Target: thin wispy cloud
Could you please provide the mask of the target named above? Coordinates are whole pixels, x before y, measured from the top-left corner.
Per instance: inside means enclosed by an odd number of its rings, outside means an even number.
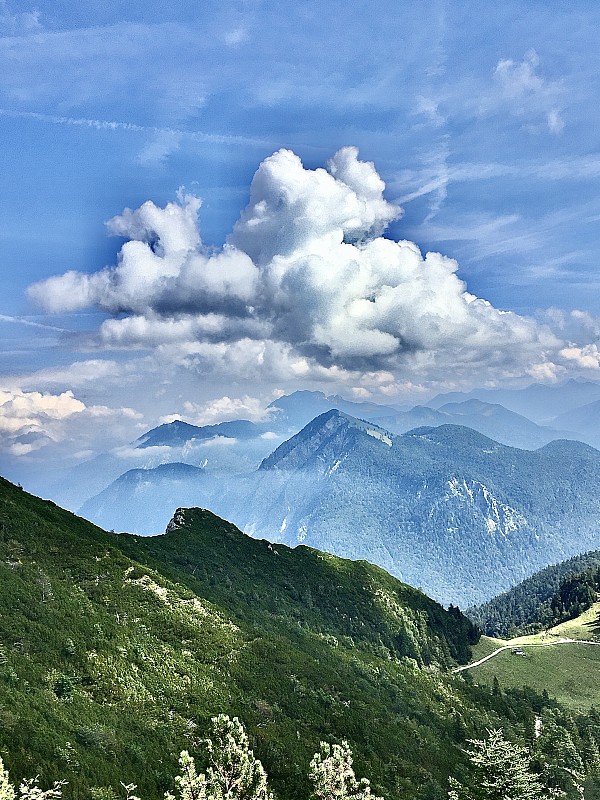
[[[29,327],[52,331],[60,333],[68,333],[72,332],[64,328],[37,322],[22,317],[0,314],[0,322],[4,322],[22,325]]]
[[[268,147],[273,146],[273,142],[257,138],[228,134],[220,134],[176,128],[142,125],[125,121],[63,116],[31,111],[26,111],[4,108],[0,108],[0,116],[9,118],[22,119],[28,119],[50,124],[87,128],[102,131],[124,131],[134,133],[151,134],[167,137],[182,138],[205,143],[238,146],[245,146]]]

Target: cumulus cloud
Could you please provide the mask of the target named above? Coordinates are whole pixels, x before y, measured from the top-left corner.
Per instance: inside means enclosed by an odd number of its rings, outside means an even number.
[[[82,413],[85,409],[85,405],[74,397],[71,391],[56,395],[16,390],[0,390],[0,439],[2,449],[18,456],[26,454],[60,438],[63,421],[72,415]]]
[[[243,418],[255,422],[263,422],[271,416],[271,410],[265,408],[265,404],[261,399],[247,395],[240,398],[232,398],[225,396],[211,401],[205,404],[198,404],[188,401],[184,403],[183,408],[186,419],[196,425],[210,425]]]
[[[359,160],[357,148],[347,147],[335,154],[323,169],[307,169],[290,150],[280,150],[263,161],[252,180],[250,199],[225,246],[216,252],[203,245],[198,226],[199,200],[180,191],[177,201],[160,208],[149,200],[136,210],[127,209],[108,223],[110,233],[125,238],[115,266],[90,274],[68,272],[33,285],[29,294],[49,311],[79,310],[93,305],[111,314],[98,331],[102,344],[117,347],[148,347],[181,365],[206,375],[217,369],[230,378],[329,381],[357,388],[358,395],[375,387],[383,394],[391,394],[394,386],[415,385],[451,373],[456,382],[470,378],[500,380],[534,373],[554,374],[581,362],[567,352],[572,340],[559,334],[551,319],[536,320],[498,309],[469,292],[457,273],[458,263],[436,252],[423,255],[415,242],[390,240],[383,235],[389,223],[401,216],[401,209],[384,199],[384,184],[372,163]],[[224,407],[198,412],[205,423],[223,414],[251,416],[256,412],[244,397],[241,401],[224,398]],[[514,74],[517,95],[539,86],[532,61]],[[500,71],[512,75],[510,64]]]
[[[96,428],[99,417],[105,421],[114,419],[123,420],[130,424],[141,420],[141,415],[129,408],[116,409],[98,405],[88,406],[76,397],[71,390],[56,394],[34,391],[28,392],[18,388],[0,388],[0,450],[19,456],[23,456],[50,445],[59,443],[68,438],[78,440],[81,445],[83,431],[87,422],[91,428]]]

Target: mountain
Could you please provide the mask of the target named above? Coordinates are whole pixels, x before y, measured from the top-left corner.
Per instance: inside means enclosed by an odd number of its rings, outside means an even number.
[[[502,728],[509,739],[531,744],[540,763],[555,763],[555,741],[533,735],[540,715],[585,760],[586,792],[600,788],[592,773],[600,736],[600,722],[594,710],[574,716],[554,700],[528,689],[485,689],[449,672],[456,662],[466,662],[479,633],[456,607],[447,611],[426,596],[366,562],[350,562],[303,546],[292,549],[249,538],[230,524],[203,509],[178,509],[165,535],[153,537],[109,534],[89,523],[0,479],[0,749],[13,782],[38,774],[42,787],[65,778],[64,800],[122,797],[122,784],[135,783],[140,797],[160,797],[173,786],[179,752],[187,748],[202,769],[210,717],[220,712],[239,717],[247,727],[254,752],[265,765],[278,800],[308,797],[307,766],[320,741],[350,741],[359,774],[369,774],[374,791],[390,800],[441,800],[446,797],[448,776],[465,774],[467,740],[482,736],[487,728]]]
[[[467,606],[485,601],[548,564],[600,545],[600,452],[578,442],[557,440],[533,452],[504,446],[468,428],[450,425],[417,429],[398,436],[371,422],[360,421],[334,409],[320,416],[272,452],[254,473],[233,476],[200,474],[174,482],[151,469],[120,479],[82,508],[83,514],[106,527],[155,534],[157,522],[165,521],[184,497],[186,504],[207,506],[251,534],[293,546],[303,543],[350,558],[367,559],[409,583],[422,587],[439,601]]]
[[[397,414],[399,410],[397,407],[381,405],[370,402],[356,402],[346,400],[338,395],[327,396],[319,391],[300,390],[289,395],[285,395],[272,402],[268,407],[275,412],[274,419],[282,425],[286,425],[292,429],[299,430],[309,423],[314,418],[334,408],[358,418],[374,420],[379,417]]]
[[[475,389],[468,393],[456,392],[440,394],[428,401],[427,406],[437,409],[449,403],[460,403],[468,400],[475,399],[494,404],[499,404],[536,422],[546,423],[566,411],[600,399],[600,383],[575,379],[571,379],[564,382],[555,384],[533,384],[522,389]]]
[[[247,420],[236,420],[212,425],[198,426],[178,420],[158,426],[148,431],[128,446],[98,456],[53,476],[34,482],[33,487],[38,493],[49,497],[65,507],[73,510],[88,509],[87,503],[128,471],[141,469],[150,471],[164,464],[184,462],[210,471],[247,472],[255,470],[273,448],[274,444],[285,439],[285,434],[274,431],[270,425],[253,423]],[[175,506],[170,502],[159,517],[165,522]],[[99,524],[115,527],[99,517]],[[147,513],[147,521],[154,523],[154,518]],[[131,530],[138,529],[133,522]],[[95,501],[89,508],[96,508]],[[181,504],[189,502],[183,498]]]
[[[163,424],[149,430],[128,446],[96,457],[54,475],[49,475],[44,471],[33,480],[29,477],[28,487],[70,509],[88,514],[87,502],[94,498],[127,471],[133,469],[151,470],[164,463],[183,462],[204,468],[209,471],[240,473],[253,471],[272,450],[274,446],[298,431],[314,417],[334,407],[338,407],[357,416],[367,418],[398,413],[398,408],[366,402],[359,403],[348,401],[337,395],[326,397],[322,392],[300,391],[274,401],[269,407],[270,413],[265,422],[257,423],[242,419],[201,426],[178,420]],[[155,531],[153,517],[146,513],[145,529],[132,522],[132,529]],[[175,506],[171,502],[159,518],[164,520],[166,514],[170,514]],[[113,521],[98,517],[100,523],[113,528]],[[123,527],[116,521],[116,527]],[[88,508],[96,508],[94,503]]]
[[[181,447],[194,442],[198,442],[220,437],[245,440],[257,438],[269,429],[266,425],[261,425],[245,420],[237,420],[219,423],[214,425],[196,426],[180,420],[176,420],[170,423],[163,424],[147,432],[134,443],[134,447],[145,448],[162,446],[175,447]]]
[[[590,551],[541,570],[500,595],[479,606],[471,607],[467,613],[486,635],[503,637],[535,632],[581,613],[582,599],[593,600],[598,589],[597,573],[600,568],[600,551]]]
[[[417,585],[441,601],[470,605],[490,598],[552,562],[600,544],[600,452],[578,442],[555,441],[534,452],[505,447],[467,428],[452,426],[417,429],[397,437],[372,424],[360,422],[337,411],[329,411],[275,450],[262,464],[257,474],[236,492],[240,502],[215,503],[215,511],[228,514],[245,532],[290,544],[304,543],[351,558],[366,558],[413,585]]]
[[[523,449],[536,449],[553,440],[561,438],[580,438],[575,434],[562,430],[540,426],[523,416],[509,410],[498,404],[487,403],[476,398],[460,402],[447,403],[438,408],[429,408],[425,406],[417,406],[409,411],[392,416],[379,418],[376,422],[395,433],[404,433],[416,427],[425,426],[436,427],[445,424],[461,425],[472,428],[502,444]]]
[[[388,799],[414,800],[443,795],[448,774],[464,761],[463,742],[488,724],[501,724],[518,737],[520,728],[533,725],[533,700],[517,693],[503,700],[505,710],[498,710],[493,695],[474,691],[460,677],[442,674],[455,663],[467,661],[478,632],[457,609],[448,610],[366,562],[352,563],[305,547],[293,549],[248,538],[230,524],[201,509],[178,510],[166,535],[146,538],[111,534],[0,479],[0,748],[13,780],[39,773],[43,786],[60,777],[68,780],[65,797],[109,796],[108,786],[121,795],[120,781],[137,783],[140,797],[160,797],[172,784],[178,754],[184,747],[200,758],[210,716],[220,712],[237,715],[247,724],[255,751],[264,763],[280,800],[308,796],[307,765],[320,740],[349,739],[360,767]]]
[[[101,526],[138,533],[158,533],[163,531],[172,516],[173,509],[178,506],[194,505],[199,496],[208,496],[214,486],[208,471],[185,463],[166,463],[150,469],[135,469],[127,471],[100,493],[83,504],[79,512],[86,518]]]
[[[560,414],[553,420],[553,424],[567,427],[576,433],[577,437],[593,446],[600,448],[600,399],[591,403],[568,410]]]

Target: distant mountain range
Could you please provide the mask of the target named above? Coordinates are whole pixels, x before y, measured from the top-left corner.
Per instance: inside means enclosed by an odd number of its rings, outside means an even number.
[[[371,402],[359,402],[346,400],[338,395],[326,396],[323,392],[315,391],[300,390],[289,395],[285,395],[272,402],[268,407],[274,412],[272,419],[275,423],[297,431],[304,427],[314,418],[333,408],[361,419],[374,420],[383,417],[394,415],[407,409],[407,407],[381,405]]]
[[[265,421],[257,423],[242,419],[207,425],[196,425],[180,420],[162,424],[148,431],[128,446],[109,453],[105,453],[57,475],[49,476],[44,475],[30,488],[39,494],[49,497],[70,510],[82,509],[85,503],[130,469],[153,469],[163,463],[184,463],[227,474],[254,471],[275,446],[297,432],[312,419],[325,411],[337,407],[362,419],[398,413],[402,409],[394,406],[384,406],[373,403],[348,401],[338,396],[326,396],[322,392],[298,391],[271,402]],[[169,502],[168,512],[161,513],[160,518],[173,511],[174,504]]]
[[[600,452],[578,442],[555,441],[534,452],[504,446],[468,428],[451,425],[422,428],[397,436],[373,423],[361,421],[334,409],[319,416],[265,459],[258,470],[250,474],[210,480],[203,470],[178,484],[177,492],[189,494],[191,504],[209,507],[253,535],[292,545],[303,543],[347,557],[367,559],[443,601],[469,605],[489,598],[550,563],[600,545]],[[148,487],[140,491],[138,474],[116,483],[85,507],[88,517],[108,527],[122,529],[120,509],[125,506],[144,523],[129,527],[141,531],[149,515],[147,497],[167,498],[170,478],[155,470],[147,470],[144,479]],[[156,516],[153,528],[142,532],[156,532]]]
[[[183,447],[193,442],[207,441],[219,437],[230,439],[243,440],[255,439],[270,429],[267,425],[260,425],[247,420],[234,420],[213,425],[197,426],[178,420],[169,423],[163,424],[147,432],[135,442],[134,446],[140,449],[165,446],[172,447]]]
[[[546,424],[565,412],[596,401],[600,399],[600,383],[595,382],[572,379],[562,383],[552,384],[534,384],[522,389],[502,389],[498,388],[488,389],[481,388],[466,392],[452,392],[438,395],[430,400],[426,405],[437,409],[449,403],[460,403],[466,400],[477,399],[489,403],[501,405],[536,422]]]
[[[403,433],[420,426],[438,426],[446,424],[462,425],[473,429],[501,443],[523,449],[536,449],[558,438],[577,439],[577,435],[568,430],[559,430],[555,428],[538,425],[522,415],[509,410],[502,405],[489,403],[475,398],[459,402],[447,403],[437,408],[430,408],[426,406],[417,406],[408,411],[393,416],[377,418],[377,423],[395,433]]]
[[[163,533],[176,507],[188,507],[197,504],[199,496],[211,497],[213,486],[210,474],[204,469],[184,463],[166,463],[151,469],[135,469],[127,471],[100,493],[83,504],[79,513],[101,525],[105,523],[108,529],[146,534]]]
[[[265,421],[234,420],[208,425],[196,425],[180,420],[160,425],[150,430],[129,445],[98,456],[73,468],[53,474],[42,473],[27,487],[40,494],[49,497],[74,511],[130,469],[152,469],[163,463],[186,463],[222,473],[250,473],[281,443],[299,431],[318,415],[335,408],[356,418],[372,421],[395,433],[404,433],[416,427],[455,424],[470,427],[501,443],[524,449],[536,449],[553,440],[562,438],[576,439],[600,448],[600,422],[596,400],[600,403],[600,383],[569,381],[563,384],[550,386],[537,384],[522,390],[475,390],[469,394],[455,393],[436,396],[427,406],[403,407],[347,400],[339,396],[312,391],[299,391],[281,397],[269,404]],[[530,419],[535,414],[551,421],[543,425]],[[576,405],[589,398],[595,398],[586,405]],[[533,409],[528,416],[517,409]]]

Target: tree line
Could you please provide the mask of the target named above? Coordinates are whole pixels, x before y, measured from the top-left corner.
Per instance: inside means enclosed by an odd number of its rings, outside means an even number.
[[[164,800],[276,800],[269,788],[267,774],[260,760],[254,756],[244,727],[238,718],[221,714],[211,719],[211,736],[204,741],[209,762],[205,772],[198,772],[194,758],[185,750],[181,752],[179,760],[180,773],[174,779],[173,791],[165,792]],[[533,758],[527,748],[510,742],[499,729],[489,731],[484,739],[469,740],[468,754],[470,769],[468,775],[460,780],[451,776],[447,800],[544,800],[566,798],[568,793],[552,782],[552,775],[561,765],[552,765],[540,774],[535,771]],[[310,762],[308,773],[311,787],[310,800],[385,800],[372,793],[369,779],[356,777],[351,748],[345,740],[338,744],[322,743]],[[55,782],[48,790],[41,789],[37,778],[24,780],[17,789],[11,784],[8,772],[0,758],[0,800],[61,800],[64,781]],[[567,772],[570,785],[576,796],[584,798],[583,773],[576,769],[561,767]],[[141,800],[135,793],[137,785],[121,783],[126,800]],[[103,798],[97,797],[98,791],[94,792],[94,800],[108,800],[116,795],[108,786]]]

